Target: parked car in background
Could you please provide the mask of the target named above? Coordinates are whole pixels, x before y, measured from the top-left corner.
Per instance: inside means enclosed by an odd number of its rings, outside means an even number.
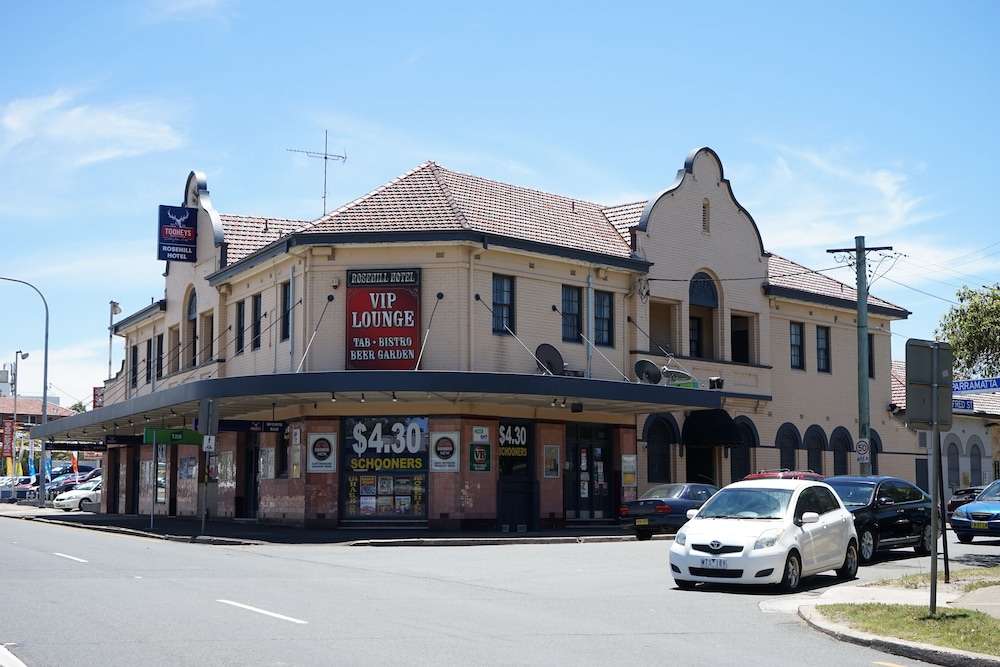
[[[83,510],[84,503],[100,503],[101,495],[101,487],[102,481],[100,478],[81,483],[71,490],[60,494],[53,500],[53,507],[57,509],[62,509],[67,512],[76,509]]]
[[[20,500],[35,497],[37,497],[37,492],[40,475],[37,474],[28,478],[27,482],[20,484],[15,487],[15,499]],[[46,478],[46,485],[50,481]]]
[[[863,564],[871,562],[878,551],[913,546],[918,556],[931,554],[934,538],[932,524],[933,505],[930,496],[910,482],[899,478],[884,476],[835,476],[824,479],[837,493],[847,508],[854,514],[859,542],[860,559]]]
[[[638,540],[650,540],[654,533],[675,532],[687,521],[687,510],[698,508],[719,490],[717,486],[701,483],[675,483],[658,485],[648,490],[636,500],[623,502],[619,509],[618,523],[623,529],[634,532]]]
[[[791,479],[806,479],[818,481],[824,480],[825,476],[810,470],[800,470],[778,469],[776,470],[763,470],[747,475],[742,479],[747,480],[772,478]]]
[[[86,480],[86,473],[68,473],[52,479],[46,486],[46,498],[50,500],[55,498],[59,494],[72,489],[78,484]]]
[[[49,473],[50,477],[54,479],[59,476],[76,472],[81,474],[88,473],[95,469],[95,466],[87,464],[78,464],[75,472],[71,463],[59,463],[57,466],[54,461],[52,467]]]
[[[16,490],[19,485],[29,485],[32,480],[30,476],[14,476],[0,479],[0,499],[7,501],[11,501],[16,500]]]
[[[996,480],[989,485],[973,500],[956,508],[951,517],[951,526],[960,542],[967,545],[977,536],[985,537],[1000,538],[1000,480]]]
[[[785,591],[797,591],[803,578],[834,569],[842,579],[854,579],[858,568],[858,542],[854,519],[830,486],[818,481],[789,479],[761,479],[735,482],[721,489],[699,509],[689,511],[690,520],[676,533],[669,555],[670,572],[679,588],[693,588],[698,582],[732,584],[778,584]]]
[[[972,487],[956,488],[952,494],[951,498],[947,501],[946,508],[949,519],[957,508],[974,500],[984,490],[985,486],[974,486]]]

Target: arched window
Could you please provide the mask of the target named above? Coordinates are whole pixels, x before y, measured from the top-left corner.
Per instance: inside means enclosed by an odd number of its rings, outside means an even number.
[[[831,448],[833,452],[833,475],[845,475],[849,473],[848,462],[848,454],[852,449],[853,440],[849,431],[843,427],[837,427],[833,432],[831,439]]]
[[[951,489],[955,489],[961,485],[959,455],[959,449],[955,441],[948,444],[946,451],[947,463],[947,484]]]
[[[187,353],[190,368],[197,366],[197,329],[198,307],[196,290],[192,290],[189,296],[186,313],[185,332],[185,341],[184,348]]]
[[[983,485],[982,466],[982,454],[978,443],[973,443],[970,447],[970,481],[971,485],[978,486]]]
[[[710,359],[714,358],[714,327],[715,314],[719,304],[718,294],[714,280],[707,273],[698,272],[692,278],[689,284],[689,357]]]
[[[881,438],[875,430],[871,429],[869,433],[871,475],[879,475],[879,454],[883,451]]]
[[[804,442],[805,448],[807,452],[807,467],[808,469],[821,474],[824,472],[823,463],[823,452],[826,448],[826,437],[824,431],[819,426],[813,425],[808,428],[805,435]]]
[[[796,452],[801,441],[797,428],[793,425],[789,423],[785,423],[778,430],[776,437],[776,446],[779,451],[779,464],[780,468],[792,470],[797,469]]]

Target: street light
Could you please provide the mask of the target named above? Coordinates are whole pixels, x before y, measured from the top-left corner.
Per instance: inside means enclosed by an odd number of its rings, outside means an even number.
[[[37,287],[23,280],[0,276],[0,280],[23,284],[33,289],[43,301],[45,312],[43,371],[42,423],[47,423],[48,404],[47,400],[48,374],[49,315],[49,309],[45,297]],[[45,442],[42,438],[40,448],[39,495],[38,493],[39,507],[44,508],[45,504],[46,489],[44,465],[45,461]]]
[[[18,431],[17,418],[17,387],[18,359],[25,359],[29,356],[29,352],[17,351],[15,355],[13,370],[13,374],[11,378],[11,385],[13,397],[13,409],[14,435],[13,449],[12,453],[17,453],[17,435]],[[11,499],[13,500],[15,496],[14,488],[15,484],[15,477],[12,469],[10,472],[11,486]]]

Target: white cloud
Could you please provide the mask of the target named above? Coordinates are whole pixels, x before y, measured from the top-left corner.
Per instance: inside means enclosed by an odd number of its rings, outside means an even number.
[[[164,109],[177,110],[176,104],[169,105],[146,101],[134,101],[110,106],[96,106],[79,103],[71,91],[60,90],[46,97],[18,99],[0,107],[0,164],[17,162],[19,167],[46,163],[50,167],[61,166],[80,167],[117,158],[179,148],[185,144],[184,139],[163,116]]]

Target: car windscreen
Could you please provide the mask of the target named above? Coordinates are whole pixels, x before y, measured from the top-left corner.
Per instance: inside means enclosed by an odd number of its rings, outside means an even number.
[[[643,493],[640,499],[666,498],[677,498],[684,492],[684,486],[680,484],[666,484],[656,486]]]
[[[791,489],[780,489],[747,487],[733,488],[720,489],[698,512],[698,518],[781,518],[786,512],[793,493]]]
[[[987,487],[977,496],[976,500],[982,501],[985,500],[994,500],[992,501],[1000,500],[1000,479],[992,483]]]
[[[828,480],[826,480],[834,489],[846,507],[856,506],[854,507],[870,505],[875,489],[875,485],[867,482],[836,482],[832,483]]]

